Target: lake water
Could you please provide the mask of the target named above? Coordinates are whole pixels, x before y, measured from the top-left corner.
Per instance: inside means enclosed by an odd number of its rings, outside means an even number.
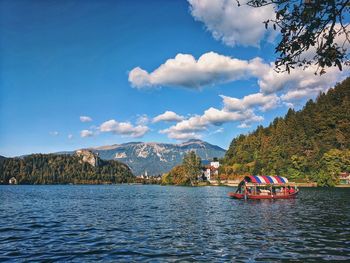
[[[13,260],[21,261],[34,260],[85,262],[89,261],[118,262],[143,261],[161,262],[170,261],[250,262],[259,261],[269,262],[280,261],[312,261],[316,262],[342,260],[350,261],[350,189],[302,189],[297,200],[254,201],[234,200],[228,198],[227,194],[233,188],[225,187],[200,187],[196,188],[131,185],[117,185],[85,186],[67,185],[65,186],[0,186],[0,261]]]

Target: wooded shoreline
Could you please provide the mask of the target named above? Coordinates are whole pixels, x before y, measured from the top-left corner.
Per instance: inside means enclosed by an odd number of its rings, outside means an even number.
[[[218,185],[225,186],[231,186],[235,187],[238,186],[239,182],[238,180],[233,180],[221,181],[219,184],[217,180],[212,180],[211,182],[210,180],[210,185],[215,186],[220,186]],[[306,183],[296,183],[294,184],[298,187],[312,188],[313,187],[319,187],[316,182],[310,182]],[[350,184],[338,184],[340,185],[336,185],[333,187],[344,188],[350,188]]]

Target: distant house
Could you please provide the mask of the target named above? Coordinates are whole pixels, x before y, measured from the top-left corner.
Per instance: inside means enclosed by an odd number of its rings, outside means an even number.
[[[211,180],[213,176],[215,176],[217,177],[219,173],[218,174],[218,170],[220,166],[220,165],[219,161],[215,160],[211,162],[203,167],[202,179],[210,181]]]
[[[348,172],[343,172],[339,174],[339,184],[350,184],[350,173]]]
[[[15,177],[11,177],[9,180],[9,184],[14,185],[18,184],[17,179]]]

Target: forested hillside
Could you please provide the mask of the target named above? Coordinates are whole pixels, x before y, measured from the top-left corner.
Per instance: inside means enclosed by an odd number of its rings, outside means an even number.
[[[258,174],[282,175],[294,180],[315,180],[321,185],[331,185],[335,183],[339,172],[350,171],[350,77],[327,92],[319,95],[315,101],[309,100],[301,111],[290,109],[284,118],[276,118],[267,128],[259,127],[252,133],[247,135],[241,135],[233,140],[224,158],[225,170],[232,174],[241,174],[245,173]]]
[[[7,158],[0,162],[0,183],[7,184],[11,177],[15,177],[19,184],[65,184],[69,183],[86,184],[111,183],[121,183],[133,181],[134,177],[128,166],[117,161],[111,161],[99,160],[99,165],[95,167],[86,162],[83,162],[81,157],[77,156],[48,154],[35,154],[20,158]]]

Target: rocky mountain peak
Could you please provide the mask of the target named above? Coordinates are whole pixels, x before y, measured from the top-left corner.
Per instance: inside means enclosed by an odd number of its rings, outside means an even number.
[[[98,153],[90,151],[92,150],[80,149],[82,150],[77,150],[75,153],[75,155],[82,158],[82,162],[86,162],[95,167],[99,166],[99,160]]]
[[[162,143],[152,142],[133,142],[121,144],[116,144],[109,146],[96,147],[91,149],[94,153],[99,153],[100,158],[108,160],[112,159],[120,161],[128,165],[132,170],[135,175],[139,175],[145,173],[146,170],[149,175],[158,175],[166,172],[175,166],[181,163],[184,155],[190,151],[194,151],[204,160],[210,160],[216,157],[220,158],[224,156],[225,150],[215,145],[210,144],[201,140],[195,139],[179,144]]]

